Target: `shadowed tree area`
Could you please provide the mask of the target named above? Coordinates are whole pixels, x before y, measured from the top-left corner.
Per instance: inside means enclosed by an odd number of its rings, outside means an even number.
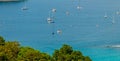
[[[74,51],[72,47],[68,45],[64,44],[60,49],[54,51],[53,55],[51,57],[49,54],[41,52],[30,47],[25,47],[19,46],[21,45],[17,42],[16,41],[12,42],[5,42],[4,38],[0,36],[0,61],[93,61],[87,56],[83,56],[83,54],[79,51]]]
[[[5,42],[4,38],[0,36],[0,45],[4,45],[5,43]]]

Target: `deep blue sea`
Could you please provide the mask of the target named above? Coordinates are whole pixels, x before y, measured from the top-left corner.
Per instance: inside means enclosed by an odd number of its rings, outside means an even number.
[[[120,43],[120,14],[116,14],[116,12],[120,12],[119,10],[120,8],[120,1],[118,0],[80,0],[80,3],[79,0],[26,0],[28,1],[20,2],[10,2],[8,3],[0,2],[0,35],[4,37],[5,37],[6,40],[11,41],[19,41],[22,46],[29,46],[34,48],[43,52],[48,52],[46,53],[52,54],[54,50],[54,49],[58,49],[64,44],[68,44],[72,46],[74,50],[79,50],[86,56],[90,56],[90,58],[94,61],[120,61],[120,48],[108,48],[104,46],[109,45],[119,45]],[[55,23],[53,24],[49,24],[47,23],[47,19],[51,13],[51,11],[54,7],[56,10],[57,11],[50,16],[54,16],[54,19]],[[57,32],[55,32],[59,29],[62,30],[62,34],[57,34]],[[29,9],[27,10],[23,10],[20,8],[24,7],[25,6]],[[81,6],[82,8],[79,10],[78,11],[77,6]],[[69,15],[66,15],[66,11],[69,11]],[[105,13],[107,16],[107,18],[104,18]],[[112,24],[113,20],[114,18],[114,24]],[[52,33],[53,32],[56,34],[52,35]]]

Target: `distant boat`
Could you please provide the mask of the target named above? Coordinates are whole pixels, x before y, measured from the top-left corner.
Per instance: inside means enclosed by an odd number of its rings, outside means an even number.
[[[70,15],[69,11],[66,11],[66,15]]]
[[[61,34],[63,32],[60,30],[61,29],[57,30],[57,34]]]
[[[24,10],[28,10],[29,9],[25,6],[20,9]]]
[[[78,10],[82,9],[82,7],[78,6],[77,7]]]
[[[120,48],[120,45],[113,45],[110,47],[116,48]]]
[[[112,24],[116,23],[115,22],[114,16],[112,19]]]
[[[108,17],[106,13],[105,12],[104,18],[107,18]]]
[[[120,45],[108,45],[105,47],[114,48],[120,48]]]
[[[55,13],[56,11],[55,7],[54,9],[53,7],[52,12]]]
[[[118,16],[120,13],[118,10],[116,13]]]
[[[48,16],[47,21],[49,24],[53,22],[52,20],[53,19],[49,17]]]
[[[80,0],[78,0],[78,6],[76,8],[79,10],[83,8],[80,6]]]
[[[118,16],[120,14],[120,10],[119,9],[116,13]]]

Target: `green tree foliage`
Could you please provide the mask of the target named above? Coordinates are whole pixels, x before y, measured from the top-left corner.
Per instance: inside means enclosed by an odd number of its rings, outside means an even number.
[[[11,61],[16,60],[18,52],[19,52],[19,43],[17,42],[6,42],[4,46],[0,46],[0,56],[1,56],[3,61],[5,60],[6,61]]]
[[[53,60],[56,61],[90,61],[92,60],[88,57],[83,56],[81,52],[79,51],[74,51],[71,46],[65,44],[62,46],[63,47],[58,50],[55,50],[53,54]]]
[[[4,45],[5,41],[4,38],[0,36],[0,45]]]
[[[5,56],[6,58],[4,51],[4,47],[2,46],[6,43],[5,42],[4,38],[0,36],[0,60],[5,60]]]
[[[60,47],[60,52],[63,54],[71,54],[73,51],[72,47],[68,45],[64,44],[62,47],[61,49]]]
[[[26,47],[22,47],[21,46],[20,51],[18,55],[18,61],[46,61],[50,59],[50,56],[44,53],[40,53],[39,51],[32,49],[34,48]]]
[[[0,61],[7,61],[7,56],[4,54],[6,53],[0,52]]]
[[[84,58],[84,61],[91,61],[90,56],[89,58],[88,56]]]
[[[32,49],[34,48],[26,47],[21,47],[19,43],[15,41],[13,42],[5,42],[4,38],[2,37],[0,37],[0,45],[1,43],[0,48],[0,61],[93,61],[87,56],[83,56],[81,52],[79,51],[77,51],[73,50],[71,46],[65,44],[59,49],[54,51],[53,55],[51,56],[45,53],[43,53],[37,50]]]

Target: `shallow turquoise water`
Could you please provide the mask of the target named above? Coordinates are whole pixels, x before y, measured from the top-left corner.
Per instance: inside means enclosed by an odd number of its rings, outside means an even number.
[[[116,15],[116,11],[118,11],[120,5],[119,1],[109,0],[99,0],[101,1],[93,0],[81,0],[80,4],[83,8],[80,11],[76,9],[77,4],[78,6],[78,1],[76,0],[61,0],[59,1],[55,0],[49,1],[51,0],[39,0],[41,1],[35,0],[29,0],[25,2],[15,3],[0,3],[0,35],[4,36],[6,40],[16,40],[20,42],[22,46],[30,46],[36,49],[40,50],[44,52],[47,52],[51,54],[54,50],[55,49],[60,48],[64,43],[71,45],[75,50],[79,50],[83,52],[84,55],[89,56],[91,57],[93,61],[120,61],[120,52],[119,54],[120,49],[118,48],[108,48],[102,47],[106,45],[111,45],[120,44],[120,20],[119,22],[120,16],[118,15]],[[49,12],[52,8],[56,8],[58,10],[57,11],[54,15],[55,17],[55,19],[54,30],[52,25],[47,23],[47,22],[46,18],[49,16]],[[62,30],[62,34],[61,35],[55,34],[54,37],[51,33],[52,31],[56,32],[57,29],[61,29]],[[24,11],[20,9],[25,5],[28,7],[28,8],[29,9]],[[112,20],[111,17],[114,16],[115,18],[115,24],[111,24]],[[106,12],[108,16],[108,18],[104,20],[104,16]],[[68,16],[64,13],[67,11],[71,12],[70,13],[70,15]],[[98,25],[98,27],[95,26]]]

